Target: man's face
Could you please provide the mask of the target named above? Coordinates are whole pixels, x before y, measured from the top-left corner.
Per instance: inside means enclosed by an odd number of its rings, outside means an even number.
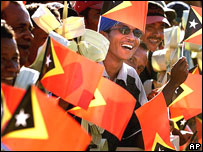
[[[131,66],[137,71],[138,75],[142,72],[147,64],[147,51],[142,48],[143,47],[138,47],[133,56],[129,59],[125,61],[127,64]]]
[[[30,55],[29,53],[28,61],[29,65],[33,63],[37,55],[38,48],[42,45],[43,45],[46,40],[48,36],[48,34],[39,27],[36,25],[32,31],[33,36],[34,34],[34,38],[31,42],[31,45],[29,49]]]
[[[24,6],[16,5],[12,3],[10,3],[10,5],[4,10],[5,18],[4,18],[8,24],[12,27],[15,32],[15,37],[17,42],[18,48],[20,52],[20,63],[21,67],[23,64],[24,66],[27,61],[29,53],[29,48],[31,44],[31,40],[33,39],[33,35],[31,33],[32,24],[28,13]]]
[[[148,49],[153,52],[157,50],[158,47],[164,38],[164,33],[163,35],[164,29],[164,23],[162,22],[155,22],[157,23],[147,24],[146,23],[145,33],[142,38],[143,42],[146,44]]]
[[[140,39],[133,34],[132,30],[136,29],[132,26],[125,24],[121,23],[117,25],[112,27],[110,31],[110,32],[105,35],[110,42],[110,44],[108,54],[109,55],[118,60],[126,60],[132,57],[132,56],[136,50],[139,45],[140,41]],[[120,32],[119,29],[120,28],[124,26],[128,26],[130,29],[130,33],[125,35]]]
[[[91,30],[97,31],[98,22],[99,22],[100,13],[100,9],[96,9],[90,8],[89,12],[88,13],[88,17],[86,23],[86,27],[89,29],[93,29]]]
[[[13,85],[18,72],[19,72],[20,66],[19,60],[19,56],[20,56],[18,51],[16,41],[13,39],[5,38],[1,38],[1,82],[3,82],[9,85]]]

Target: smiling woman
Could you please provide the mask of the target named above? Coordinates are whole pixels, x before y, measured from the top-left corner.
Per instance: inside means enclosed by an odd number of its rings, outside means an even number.
[[[10,85],[13,85],[18,72],[19,72],[20,67],[19,58],[19,51],[18,51],[16,42],[14,38],[14,33],[12,29],[8,26],[4,20],[1,20],[1,82],[3,82]]]

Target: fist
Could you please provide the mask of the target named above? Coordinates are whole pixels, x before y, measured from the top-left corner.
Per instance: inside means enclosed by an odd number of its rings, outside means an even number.
[[[181,85],[186,79],[188,75],[188,66],[187,61],[185,57],[181,57],[172,67],[171,72],[171,78],[170,80],[175,87],[177,87]]]

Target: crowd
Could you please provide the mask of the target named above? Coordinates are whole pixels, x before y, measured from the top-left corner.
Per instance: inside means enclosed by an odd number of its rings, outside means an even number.
[[[180,42],[176,42],[176,47],[172,49],[166,45],[166,41],[175,39],[176,35],[170,35],[175,37],[166,37],[164,32],[168,29],[175,29],[172,27],[179,27],[183,35],[185,30],[184,23],[185,19],[184,12],[189,10],[189,5],[183,2],[177,1],[172,2],[168,1],[148,1],[148,10],[146,20],[145,32],[131,25],[100,16],[100,12],[103,5],[103,1],[69,1],[67,11],[68,17],[75,16],[83,18],[85,23],[74,29],[78,30],[85,25],[85,30],[88,29],[95,32],[95,40],[97,36],[105,40],[99,42],[91,42],[97,46],[103,45],[107,51],[103,51],[99,55],[95,53],[94,47],[89,54],[84,52],[85,46],[79,48],[73,44],[68,48],[72,47],[74,51],[104,66],[104,71],[103,76],[118,84],[132,94],[137,101],[134,110],[142,106],[155,96],[162,90],[167,106],[171,104],[174,99],[176,94],[176,90],[187,78],[189,70],[197,64],[200,58],[192,58],[190,50],[185,49],[184,56],[180,56],[180,54],[176,53],[175,59],[170,59],[166,62],[166,57],[167,53],[159,55],[155,52],[167,50],[171,53],[178,52]],[[41,88],[38,82],[40,75],[40,68],[42,61],[43,45],[47,40],[50,31],[46,31],[33,16],[36,11],[43,6],[53,14],[56,20],[55,22],[50,22],[50,27],[56,23],[63,23],[64,11],[65,7],[62,0],[57,2],[46,1],[42,2],[34,1],[23,1],[26,3],[15,1],[1,1],[1,82],[9,85],[26,89],[32,84]],[[120,141],[111,133],[95,125],[90,124],[86,122],[89,126],[96,128],[101,135],[107,142],[108,146],[99,150],[115,150],[119,147],[137,147],[144,150],[144,144],[141,130],[138,134],[137,131],[141,129],[137,116],[133,113]],[[184,145],[191,138],[191,134],[182,134],[179,130],[175,129],[172,120],[170,122],[172,135],[178,135],[180,139],[179,146]],[[77,37],[66,36],[60,33],[56,28],[52,30],[68,40],[75,40],[85,32],[81,30]],[[60,99],[58,104],[66,111],[74,106]],[[100,143],[92,141],[91,145],[95,145],[99,147]],[[80,123],[86,121],[79,118],[74,118]],[[156,64],[154,60],[158,58],[161,60]],[[45,91],[47,94],[55,96],[51,92]],[[91,136],[96,136],[93,132],[89,132]],[[158,68],[164,64],[164,69]],[[201,74],[201,65],[198,65]],[[86,149],[91,151],[91,146]],[[187,127],[193,128],[193,124]]]

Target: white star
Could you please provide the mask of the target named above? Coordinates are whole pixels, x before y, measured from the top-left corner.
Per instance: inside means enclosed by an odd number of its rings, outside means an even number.
[[[15,125],[17,128],[20,124],[21,125],[25,127],[27,125],[26,120],[27,119],[31,116],[29,114],[25,114],[23,109],[21,109],[19,114],[15,116],[16,120],[17,120]]]
[[[50,60],[50,56],[51,55],[47,56],[46,64],[48,68],[49,67],[49,63],[53,61]]]
[[[184,119],[182,120],[180,125],[184,125],[186,122],[186,120]]]
[[[199,24],[195,22],[195,20],[194,18],[192,22],[190,21],[189,20],[190,25],[190,29],[192,26],[195,30],[197,24]]]

